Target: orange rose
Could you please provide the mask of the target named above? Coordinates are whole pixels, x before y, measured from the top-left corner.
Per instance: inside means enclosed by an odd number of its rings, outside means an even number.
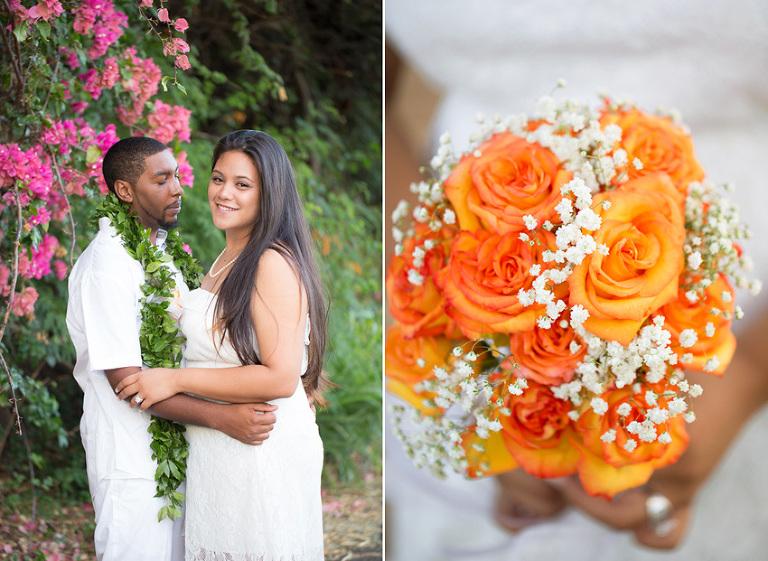
[[[448,266],[438,277],[438,284],[443,290],[448,303],[447,312],[465,336],[475,338],[494,333],[508,333],[533,329],[537,316],[542,315],[542,306],[535,304],[526,308],[519,301],[517,296],[519,289],[530,290],[534,278],[528,272],[532,265],[541,263],[542,246],[538,244],[530,245],[518,239],[517,234],[498,235],[484,230],[479,230],[473,233],[460,231],[454,242]],[[539,238],[552,248],[554,236],[548,232],[542,232]]]
[[[658,310],[657,314],[665,317],[665,327],[672,335],[673,347],[680,358],[687,353],[693,354],[693,362],[680,364],[686,368],[702,371],[704,366],[713,356],[717,356],[720,365],[712,373],[721,377],[731,360],[736,348],[736,339],[731,330],[731,319],[726,319],[723,314],[715,315],[711,313],[712,307],[727,313],[732,319],[734,309],[733,290],[726,277],[720,274],[704,292],[704,298],[696,302],[689,301],[681,288],[678,298]],[[697,336],[697,342],[691,347],[686,348],[674,345],[679,342],[680,333],[686,329],[693,329]],[[716,331],[712,337],[707,336],[705,328],[711,322]],[[723,292],[731,295],[727,303],[723,298]]]
[[[664,423],[656,426],[657,433],[668,432],[672,440],[668,445],[657,441],[645,442],[625,429],[632,421],[642,422],[646,419],[641,411],[653,409],[646,400],[645,391],[650,388],[643,386],[641,392],[634,394],[631,387],[607,390],[601,397],[608,403],[608,412],[598,416],[591,407],[584,411],[576,424],[576,430],[582,439],[574,439],[572,444],[582,449],[582,457],[578,468],[580,479],[585,489],[591,494],[609,498],[622,491],[644,484],[656,469],[676,462],[687,447],[688,438],[682,414],[669,419]],[[661,395],[670,388],[665,380],[649,387]],[[610,429],[616,429],[616,439],[612,442],[604,442],[600,437]],[[625,418],[619,414],[618,408],[625,403],[631,405],[631,411]],[[638,444],[631,452],[623,447],[631,438]],[[666,410],[669,400],[659,396],[658,407]]]
[[[572,173],[561,169],[561,164],[551,151],[504,131],[495,135],[478,148],[481,154],[478,158],[473,154],[465,155],[444,183],[446,195],[455,210],[460,229],[472,231],[484,226],[500,234],[525,230],[523,216],[531,214],[541,223],[555,215],[554,208],[562,198],[560,187],[572,179]]]
[[[611,112],[605,114],[600,118],[601,125],[616,124],[621,127],[623,132],[620,147],[626,151],[630,162],[637,158],[642,162],[642,169],[637,169],[630,163],[628,171],[630,179],[647,175],[656,172],[664,172],[669,175],[678,190],[686,194],[689,182],[703,180],[705,173],[693,154],[693,145],[690,136],[678,126],[674,125],[669,118],[652,115],[634,109],[629,111]]]
[[[408,238],[404,243],[404,249],[401,255],[392,257],[387,273],[386,282],[387,299],[390,312],[395,319],[402,324],[401,331],[406,338],[446,334],[449,336],[458,335],[454,322],[447,316],[443,306],[445,298],[435,285],[433,276],[444,264],[445,259],[443,245],[439,244],[425,255],[423,264],[419,267],[414,266],[412,254],[415,246],[414,238]],[[423,280],[421,286],[411,283],[408,276],[411,269],[417,269]]]
[[[561,321],[568,319],[568,314],[564,314],[559,321],[554,321],[550,329],[543,329],[536,325],[531,331],[515,333],[510,336],[510,348],[511,360],[516,362],[523,377],[548,385],[558,385],[571,381],[575,373],[574,369],[586,353],[587,348],[569,326],[565,327],[560,326]],[[573,341],[582,346],[575,354],[570,351],[570,346]],[[511,368],[513,364],[507,364],[505,368]]]
[[[427,380],[434,379],[433,367],[444,365],[453,348],[453,344],[449,340],[442,337],[424,337],[405,339],[402,333],[402,326],[396,324],[387,330],[385,349],[385,373],[387,380],[387,389],[407,402],[414,407],[426,413],[431,413],[435,411],[426,407],[422,401],[435,397],[431,393],[414,389],[417,383]],[[424,360],[423,365],[419,365],[420,360]]]
[[[685,232],[682,198],[666,174],[657,173],[627,182],[622,188],[596,195],[594,208],[602,217],[602,226],[595,234],[596,243],[608,245],[609,254],[604,256],[598,251],[586,257],[568,278],[571,306],[581,305],[589,311],[590,316],[584,325],[587,330],[604,339],[617,341],[627,346],[649,315],[677,297],[679,277],[684,268],[683,251]],[[604,201],[609,201],[611,205],[607,211],[600,205]]]
[[[569,437],[574,431],[567,413],[572,409],[570,403],[556,398],[548,387],[529,380],[528,388],[519,396],[508,394],[504,397],[504,406],[510,410],[510,414],[498,416],[502,425],[501,436],[509,453],[515,461],[529,473],[541,478],[566,476],[575,473],[580,456],[579,450],[570,444]]]

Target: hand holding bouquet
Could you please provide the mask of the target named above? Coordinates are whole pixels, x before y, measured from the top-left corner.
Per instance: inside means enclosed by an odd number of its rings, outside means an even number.
[[[685,423],[694,420],[692,401],[702,389],[685,381],[684,368],[722,375],[736,348],[730,322],[743,314],[734,301],[734,285],[759,291],[759,281],[749,282],[739,271],[750,269],[736,242],[749,235],[728,199],[709,181],[694,155],[691,137],[675,117],[651,115],[629,104],[605,100],[597,112],[574,100],[559,102],[544,97],[534,118],[520,115],[487,123],[466,154],[453,155],[447,134],[431,163],[436,178],[413,186],[420,202],[410,213],[403,203],[395,213],[394,239],[398,244],[387,274],[388,303],[395,322],[386,335],[386,370],[388,389],[408,403],[393,410],[399,437],[414,460],[440,474],[451,468],[475,478],[520,467],[542,479],[577,474],[587,492],[607,497],[645,483],[655,469],[676,462],[687,446]]]

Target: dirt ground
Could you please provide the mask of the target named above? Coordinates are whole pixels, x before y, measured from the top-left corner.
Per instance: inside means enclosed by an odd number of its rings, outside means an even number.
[[[90,504],[62,507],[56,512],[32,518],[30,512],[10,512],[5,505],[0,504],[0,559],[12,561],[82,561],[94,559],[92,539],[93,531],[93,511]],[[383,560],[382,547],[382,483],[381,474],[366,474],[361,483],[349,485],[323,491],[323,509],[326,561],[379,561]]]

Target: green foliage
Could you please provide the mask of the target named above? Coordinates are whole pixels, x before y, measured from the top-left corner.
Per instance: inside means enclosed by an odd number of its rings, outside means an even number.
[[[139,336],[143,364],[153,368],[178,368],[182,359],[181,346],[185,340],[176,322],[167,311],[176,286],[172,271],[168,265],[172,260],[190,289],[198,288],[203,276],[199,263],[184,250],[178,232],[170,232],[166,240],[166,248],[163,252],[150,242],[150,230],[143,227],[134,214],[112,193],[108,193],[94,212],[95,218],[108,217],[118,233],[127,252],[142,265],[145,273],[145,281],[141,288],[144,295],[141,302],[141,324]],[[167,504],[159,510],[158,519],[180,517],[184,495],[176,490],[186,478],[186,459],[188,455],[188,444],[183,435],[185,427],[169,420],[153,416],[148,430],[152,436],[152,457],[158,464],[155,476],[157,484],[157,497],[163,497]]]

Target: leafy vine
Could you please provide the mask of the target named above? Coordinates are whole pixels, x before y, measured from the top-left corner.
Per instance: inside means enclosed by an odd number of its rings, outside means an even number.
[[[202,280],[202,267],[185,249],[177,230],[168,234],[165,251],[154,246],[150,239],[150,229],[144,228],[130,209],[120,202],[114,193],[108,193],[95,211],[94,218],[108,217],[122,239],[123,244],[130,256],[139,261],[145,271],[145,282],[142,287],[140,342],[143,363],[150,368],[177,368],[181,359],[181,346],[185,339],[174,320],[167,310],[176,287],[173,271],[168,265],[172,262],[181,273],[185,282],[190,289],[197,288]],[[163,497],[167,502],[158,513],[158,520],[180,516],[184,495],[176,489],[185,479],[188,450],[188,444],[183,435],[185,426],[153,415],[148,430],[152,437],[151,447],[153,459],[157,460],[156,480],[157,484],[157,497]]]

